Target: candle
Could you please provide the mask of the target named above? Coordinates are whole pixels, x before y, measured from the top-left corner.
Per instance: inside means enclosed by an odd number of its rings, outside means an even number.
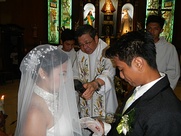
[[[4,104],[4,94],[3,96],[2,94],[1,99],[2,104]]]
[[[1,96],[0,105],[0,111],[2,111],[4,115],[4,95]]]

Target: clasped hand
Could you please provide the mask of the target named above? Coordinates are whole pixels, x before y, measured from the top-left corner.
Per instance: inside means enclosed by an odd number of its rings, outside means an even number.
[[[80,119],[81,127],[84,128],[88,128],[93,132],[93,136],[102,136],[104,133],[104,126],[102,122],[103,121],[96,120],[98,119],[95,120],[89,117],[85,117]]]
[[[94,93],[98,88],[97,83],[94,81],[86,83],[83,85],[86,90],[82,95],[81,97],[82,97],[87,100],[90,100],[92,97]]]

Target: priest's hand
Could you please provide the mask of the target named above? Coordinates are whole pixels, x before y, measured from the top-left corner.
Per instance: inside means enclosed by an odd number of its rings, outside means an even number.
[[[91,99],[93,95],[95,92],[95,90],[96,92],[98,88],[99,88],[96,82],[94,81],[86,83],[83,85],[86,90],[82,95],[83,98],[87,100]]]

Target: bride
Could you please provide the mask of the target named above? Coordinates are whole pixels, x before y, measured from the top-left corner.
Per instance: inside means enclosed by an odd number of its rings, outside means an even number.
[[[18,110],[17,125],[15,133],[15,136],[82,136],[79,120],[76,102],[75,90],[74,89],[72,68],[70,60],[66,54],[55,46],[50,45],[46,44],[47,45],[40,45],[36,47],[27,54],[22,61],[20,66],[21,74],[21,78],[19,90],[18,95]]]

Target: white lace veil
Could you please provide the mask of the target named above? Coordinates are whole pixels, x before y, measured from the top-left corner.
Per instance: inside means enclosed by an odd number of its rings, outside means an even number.
[[[45,132],[41,135],[52,136],[82,136],[79,120],[74,87],[73,78],[72,68],[70,60],[66,54],[55,46],[50,45],[46,44],[47,45],[40,45],[36,47],[27,54],[22,61],[20,66],[21,74],[21,78],[19,90],[18,95],[18,110],[17,125],[15,133],[15,136],[20,136],[39,135],[43,130],[41,126],[46,126]],[[31,124],[36,116],[41,114],[40,118],[36,118],[40,121]],[[32,127],[42,129],[38,131],[37,130],[37,134],[32,133],[34,128]],[[45,117],[42,121],[40,120],[44,115]]]

